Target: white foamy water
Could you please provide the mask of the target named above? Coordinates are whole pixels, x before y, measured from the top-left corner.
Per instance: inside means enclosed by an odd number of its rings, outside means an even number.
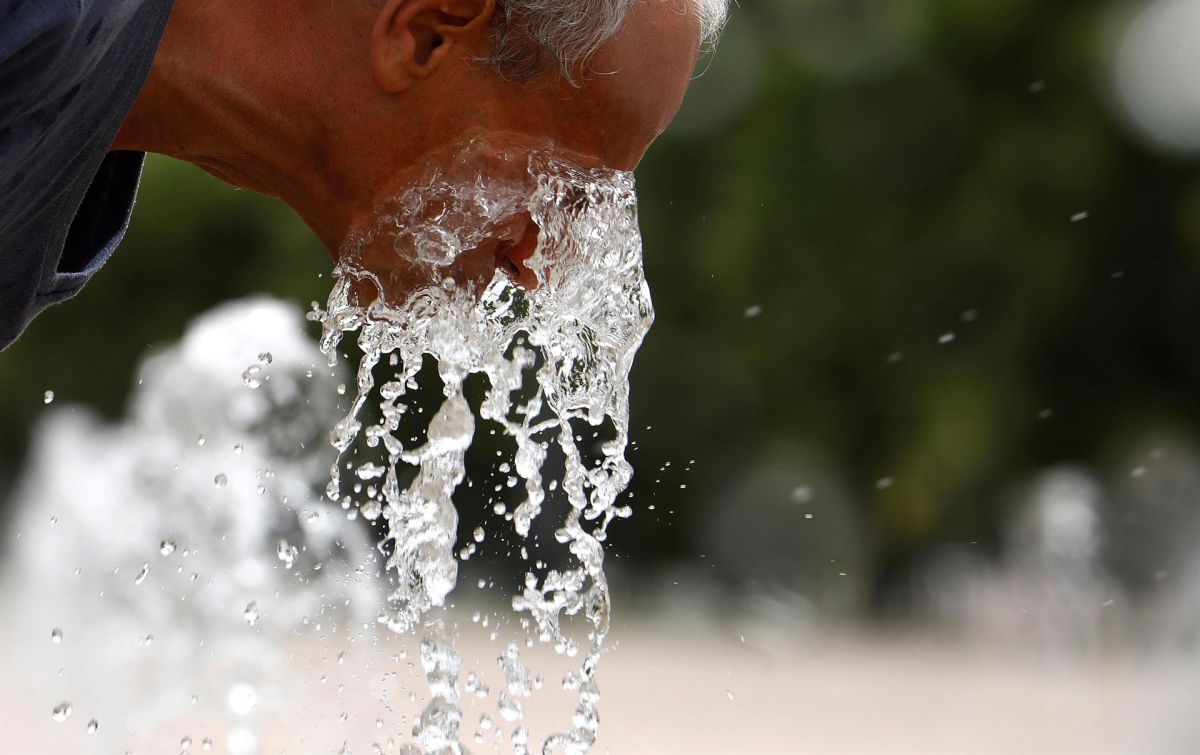
[[[335,364],[342,340],[352,332],[361,354],[351,409],[330,435],[340,457],[333,466],[326,496],[368,519],[385,519],[388,576],[392,590],[378,620],[397,633],[423,632],[420,660],[429,682],[429,702],[415,724],[411,753],[461,753],[460,659],[453,648],[453,630],[442,611],[457,583],[459,558],[469,557],[473,545],[456,554],[458,514],[451,496],[466,476],[465,457],[481,420],[496,423],[515,444],[515,484],[523,485],[523,500],[503,519],[522,542],[524,583],[510,601],[528,646],[542,642],[577,663],[560,681],[578,699],[570,721],[543,741],[542,752],[583,753],[594,743],[598,726],[597,666],[609,628],[610,600],[602,549],[609,523],[632,512],[617,500],[632,476],[624,454],[628,435],[628,377],[633,357],[654,317],[644,276],[632,175],[606,170],[583,170],[545,153],[527,158],[526,181],[495,182],[484,172],[433,173],[384,207],[375,226],[355,239],[344,257],[326,310],[309,315],[323,325],[322,349]],[[537,288],[525,291],[502,273],[476,286],[453,273],[455,258],[480,244],[492,228],[526,211],[539,229],[538,247],[528,265],[538,276]],[[521,725],[522,703],[536,691],[514,642],[500,659],[505,689],[496,695],[499,718],[513,726],[510,739],[514,753],[529,752],[530,735]],[[445,397],[421,437],[400,429],[426,356],[434,357]],[[561,490],[570,505],[551,530],[565,554],[555,568],[530,555],[531,535],[550,493]],[[383,246],[393,246],[416,290],[395,293],[395,281],[356,266]],[[474,374],[486,379],[485,397],[472,408],[463,385]],[[473,141],[454,165],[470,167],[472,152],[489,146]],[[363,307],[358,300],[373,287],[388,294]],[[562,458],[561,464],[547,465],[550,455]]]

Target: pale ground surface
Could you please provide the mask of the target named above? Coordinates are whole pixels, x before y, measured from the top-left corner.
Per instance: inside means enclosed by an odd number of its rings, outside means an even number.
[[[643,625],[622,632],[620,645],[601,665],[603,735],[593,752],[632,755],[779,753],[982,754],[1032,753],[1098,755],[1109,753],[1180,755],[1200,753],[1200,662],[1183,656],[1050,661],[916,640],[808,636],[803,642],[766,648],[713,632],[683,638]],[[0,752],[9,755],[178,752],[182,732],[193,737],[191,752],[202,752],[201,737],[214,736],[213,752],[227,752],[230,713],[220,706],[204,707],[212,695],[197,681],[201,702],[171,711],[170,692],[116,688],[100,679],[82,680],[87,668],[75,668],[74,684],[57,679],[47,638],[28,649],[10,626],[3,637],[3,688],[0,694]],[[388,733],[406,732],[420,703],[409,701],[387,677],[387,669],[403,669],[411,659],[389,659],[399,642],[351,642],[344,664],[333,661],[340,647],[311,638],[294,644],[273,668],[283,672],[283,683],[262,685],[256,725],[261,737],[256,753],[336,754],[345,741],[351,753],[368,753],[373,739],[385,746]],[[462,736],[473,752],[512,752],[510,745],[493,749],[494,728],[483,746],[471,741],[481,711],[489,713],[501,729],[505,723],[495,711],[495,690],[478,708],[469,700]],[[464,669],[495,677],[497,645],[480,636],[462,643]],[[63,725],[50,721],[50,711],[65,689],[73,689],[74,716]],[[160,707],[160,721],[136,723],[122,706]],[[99,709],[103,737],[84,733],[85,722]],[[526,722],[535,733],[549,731],[538,711],[530,710]],[[72,658],[83,665],[103,669],[104,660],[89,653]],[[140,736],[116,735],[124,717]],[[559,726],[564,710],[552,717]]]

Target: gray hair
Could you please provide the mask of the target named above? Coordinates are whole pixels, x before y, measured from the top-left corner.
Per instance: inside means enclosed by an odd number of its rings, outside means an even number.
[[[557,68],[567,80],[574,84],[580,67],[619,30],[634,0],[497,0],[493,30],[495,42],[493,52],[483,60],[507,75],[520,79],[531,79],[548,67]],[[680,0],[690,4],[700,20],[702,42],[714,43],[727,17],[729,0]]]

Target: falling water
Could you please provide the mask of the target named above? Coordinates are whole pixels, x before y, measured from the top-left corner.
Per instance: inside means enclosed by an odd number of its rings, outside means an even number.
[[[110,424],[84,408],[55,403],[41,421],[20,486],[13,497],[13,518],[0,562],[0,664],[11,679],[0,722],[0,751],[18,753],[165,751],[166,742],[237,755],[263,755],[276,728],[270,721],[283,699],[293,700],[303,666],[291,659],[309,635],[344,637],[374,616],[369,611],[382,600],[373,578],[379,563],[366,533],[322,498],[328,451],[321,438],[338,416],[334,386],[340,377],[320,367],[323,357],[307,334],[301,312],[281,302],[257,299],[228,303],[193,322],[180,344],[158,349],[139,369],[128,418]],[[266,342],[275,356],[256,390],[242,384],[241,371]]]
[[[609,523],[632,512],[617,500],[632,476],[624,455],[628,434],[628,375],[634,355],[654,317],[643,271],[632,175],[601,169],[584,170],[550,154],[538,152],[527,158],[526,183],[496,184],[481,171],[465,178],[435,171],[384,206],[374,227],[357,236],[344,255],[327,308],[309,314],[323,326],[322,349],[334,365],[344,337],[354,332],[361,355],[351,409],[330,434],[338,454],[326,494],[349,512],[386,523],[385,551],[391,590],[378,621],[397,633],[423,632],[420,660],[429,684],[429,701],[416,723],[408,753],[462,753],[459,676],[462,664],[443,610],[458,578],[458,559],[470,555],[471,547],[456,555],[458,514],[451,497],[466,475],[465,458],[481,420],[498,424],[515,444],[515,484],[523,483],[523,501],[504,517],[526,546],[550,492],[563,490],[570,506],[553,530],[566,555],[561,568],[551,568],[520,546],[525,582],[510,602],[530,645],[540,641],[567,658],[583,657],[561,683],[578,697],[570,728],[543,741],[542,752],[585,753],[594,742],[598,728],[596,670],[609,627],[610,597],[604,570],[603,544]],[[491,227],[525,211],[539,228],[538,247],[527,266],[537,274],[537,286],[526,290],[501,273],[478,287],[451,273],[456,256],[479,245]],[[530,674],[513,643],[500,660],[507,691],[497,695],[500,717],[515,725],[511,739],[516,753],[528,752],[520,698],[532,694]],[[428,355],[435,359],[444,397],[421,438],[401,430],[401,420],[414,403],[417,377]],[[382,241],[416,266],[418,285],[400,297],[362,262]],[[485,396],[473,412],[463,385],[474,374],[486,379]],[[571,630],[569,617],[583,617],[586,638]],[[562,456],[561,471],[546,462],[551,454]],[[474,141],[463,154],[482,146]]]

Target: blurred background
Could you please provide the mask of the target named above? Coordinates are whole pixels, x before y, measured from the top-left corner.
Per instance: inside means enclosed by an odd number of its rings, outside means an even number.
[[[635,516],[612,529],[616,618],[631,634],[627,659],[710,660],[711,679],[680,683],[681,709],[715,717],[707,738],[688,745],[633,732],[638,684],[611,681],[613,752],[1200,752],[1200,386],[1200,1],[994,0],[745,0],[734,12],[717,52],[706,57],[679,119],[638,169],[647,274],[659,315],[632,372]],[[44,314],[0,361],[0,518],[22,473],[50,389],[61,404],[87,405],[111,421],[125,416],[139,360],[179,339],[190,319],[225,300],[263,293],[299,303],[324,302],[331,284],[327,255],[284,205],[224,186],[190,166],[151,156],[131,230],[121,250],[79,297]]]

